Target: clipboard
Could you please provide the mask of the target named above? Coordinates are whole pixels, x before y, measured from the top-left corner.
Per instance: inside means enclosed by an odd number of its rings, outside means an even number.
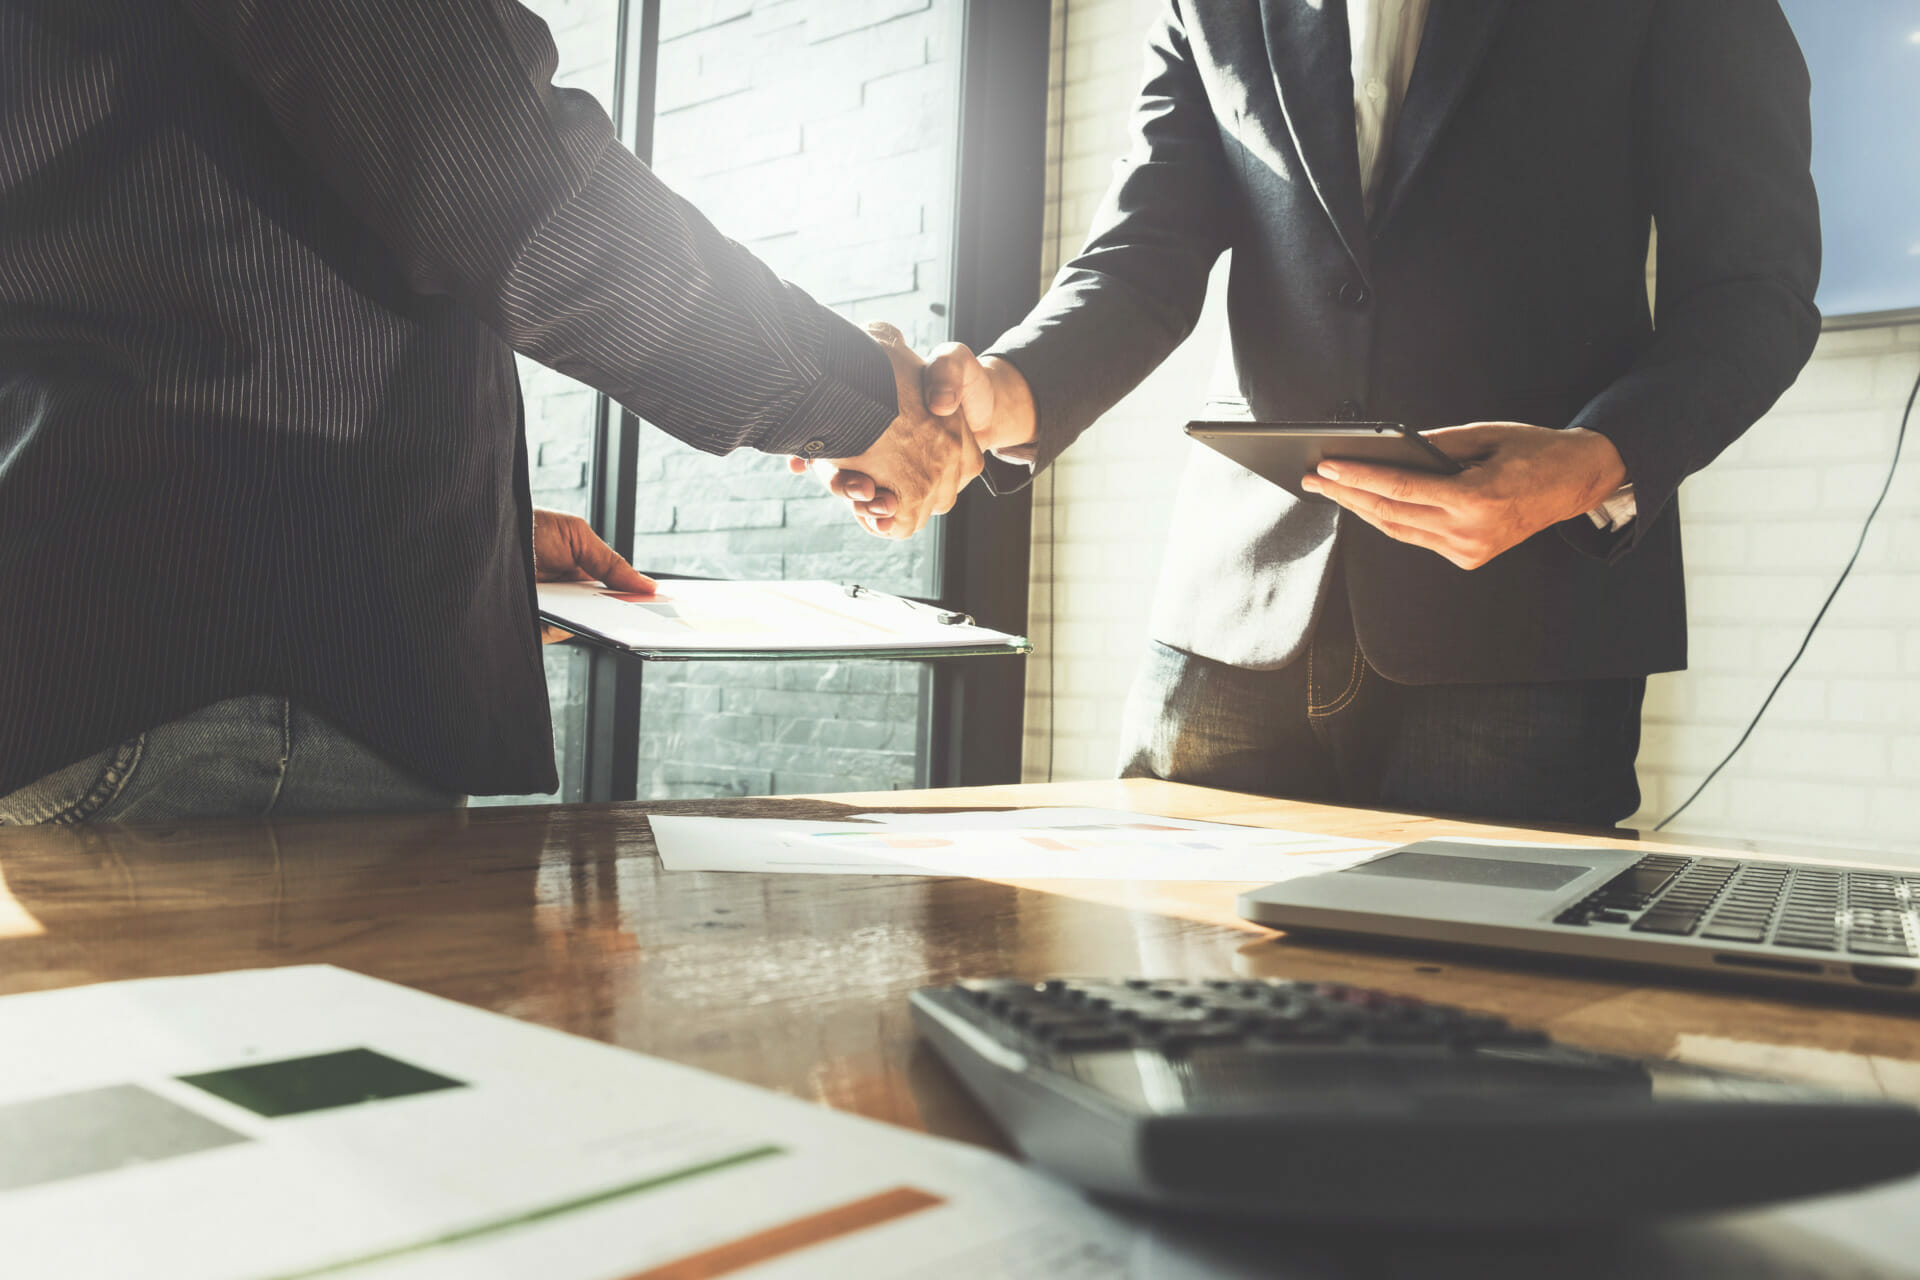
[[[896,595],[827,581],[752,581],[662,578],[652,596],[621,592],[593,582],[539,583],[539,617],[596,645],[650,661],[843,659],[925,659],[1026,654],[1033,648],[1028,638],[977,626],[970,617]]]

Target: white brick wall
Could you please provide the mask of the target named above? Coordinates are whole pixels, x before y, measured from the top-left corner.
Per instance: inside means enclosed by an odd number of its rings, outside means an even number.
[[[1690,670],[1650,681],[1640,771],[1645,800],[1641,822],[1657,821],[1678,805],[1733,743],[1793,654],[1855,545],[1864,519],[1886,475],[1902,408],[1920,370],[1920,325],[1826,333],[1801,378],[1766,418],[1682,490],[1691,631]],[[1912,441],[1854,572],[1759,727],[1734,761],[1671,829],[1766,840],[1920,851],[1920,461],[1920,441]]]
[[[1038,649],[1029,666],[1024,776],[1031,781],[1112,775],[1122,702],[1146,637],[1149,604],[1171,515],[1172,486],[1189,448],[1179,430],[1204,392],[1224,329],[1222,276],[1219,271],[1198,331],[1137,390],[1100,421],[1036,483],[1029,627]],[[1128,139],[1127,121],[1138,82],[1141,34],[1160,0],[1055,0],[1055,41],[1065,27],[1065,90],[1056,53],[1048,146],[1049,182],[1042,274],[1048,276],[1077,249]]]
[[[947,338],[961,8],[956,0],[669,0],[663,6],[655,161],[662,177],[778,272],[853,320],[890,319],[922,350]],[[925,670],[919,663],[695,664],[649,669],[643,696],[642,789],[655,797],[906,788],[916,783]],[[933,539],[891,543],[863,534],[812,477],[792,477],[784,460],[746,452],[716,459],[649,431],[641,444],[637,564],[646,569],[732,576],[836,579],[918,594],[928,592],[935,567]]]
[[[1890,458],[1900,410],[1920,366],[1920,325],[1826,334],[1804,374],[1775,410],[1684,491],[1692,669],[1650,682],[1640,769],[1648,825],[1677,805],[1736,738],[1790,657],[1850,551]],[[1920,850],[1920,459],[1907,458],[1853,577],[1747,748],[1673,828],[1753,839]],[[1025,773],[1029,779],[1107,776],[1113,768],[1122,701],[1145,640],[1149,601],[1170,516],[1171,481],[1188,448],[1179,432],[1205,390],[1222,334],[1219,273],[1201,329],[1145,384],[1096,425],[1036,487],[1031,630],[1041,648],[1030,669]],[[1046,271],[1077,247],[1122,148],[1139,66],[1139,38],[1158,0],[1055,0],[1055,31],[1066,25],[1065,84],[1055,75]]]
[[[662,6],[654,161],[662,178],[777,271],[852,319],[891,319],[922,349],[946,339],[960,23],[959,0],[665,0]],[[643,691],[642,792],[658,797],[875,789],[916,783],[925,671],[918,663],[699,664],[649,669]],[[826,577],[916,593],[928,591],[935,564],[932,539],[894,544],[865,535],[811,477],[792,477],[782,459],[744,451],[717,459],[650,430],[641,439],[635,564],[643,570],[767,578]],[[584,512],[595,399],[589,388],[522,360],[536,503]],[[555,82],[611,100],[618,0],[530,0],[551,27],[561,59]],[[553,646],[544,654],[563,780],[585,697],[578,651]]]

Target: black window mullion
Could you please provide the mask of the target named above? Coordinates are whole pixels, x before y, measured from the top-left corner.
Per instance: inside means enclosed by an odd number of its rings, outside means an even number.
[[[979,351],[1021,318],[1037,296],[1041,256],[1051,6],[1026,0],[966,0],[962,46],[960,136],[951,311],[954,338]],[[924,751],[926,784],[940,786],[1019,782],[1021,771],[1025,685],[1024,659],[1009,657],[935,661]],[[940,527],[939,598],[941,605],[969,613],[982,625],[1021,634],[1026,630],[1032,507],[1030,489],[996,499],[977,483],[964,494]]]
[[[591,803],[637,799],[641,721],[642,661],[595,646],[587,658],[587,696],[579,751],[580,799]],[[615,551],[631,562],[634,553],[640,420],[603,394],[597,398],[594,461],[591,480],[591,508],[593,526]],[[617,57],[612,115],[619,134],[643,161],[651,163],[658,56],[660,0],[620,0],[616,31]]]

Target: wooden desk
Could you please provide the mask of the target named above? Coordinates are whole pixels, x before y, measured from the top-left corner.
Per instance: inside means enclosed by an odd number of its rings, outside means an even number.
[[[1569,842],[1581,839],[1239,796],[1164,783],[1133,781],[709,803],[478,810],[425,817],[211,824],[173,829],[0,829],[0,993],[127,978],[312,962],[330,963],[888,1121],[992,1144],[993,1131],[913,1038],[904,996],[917,985],[987,974],[1259,975],[1359,982],[1498,1013],[1576,1043],[1841,1083],[1920,1100],[1920,1017],[1894,1009],[1758,996],[1749,992],[1535,972],[1524,959],[1502,965],[1300,945],[1233,917],[1234,885],[1073,881],[1022,885],[954,879],[663,872],[644,817],[649,811],[823,818],[871,808],[1092,805],[1402,841],[1465,832]]]

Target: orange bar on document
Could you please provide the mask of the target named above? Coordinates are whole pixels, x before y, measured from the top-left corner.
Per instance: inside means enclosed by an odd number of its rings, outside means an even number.
[[[767,1229],[629,1276],[625,1280],[713,1280],[804,1249],[868,1229],[944,1203],[940,1198],[914,1188],[900,1187]]]

